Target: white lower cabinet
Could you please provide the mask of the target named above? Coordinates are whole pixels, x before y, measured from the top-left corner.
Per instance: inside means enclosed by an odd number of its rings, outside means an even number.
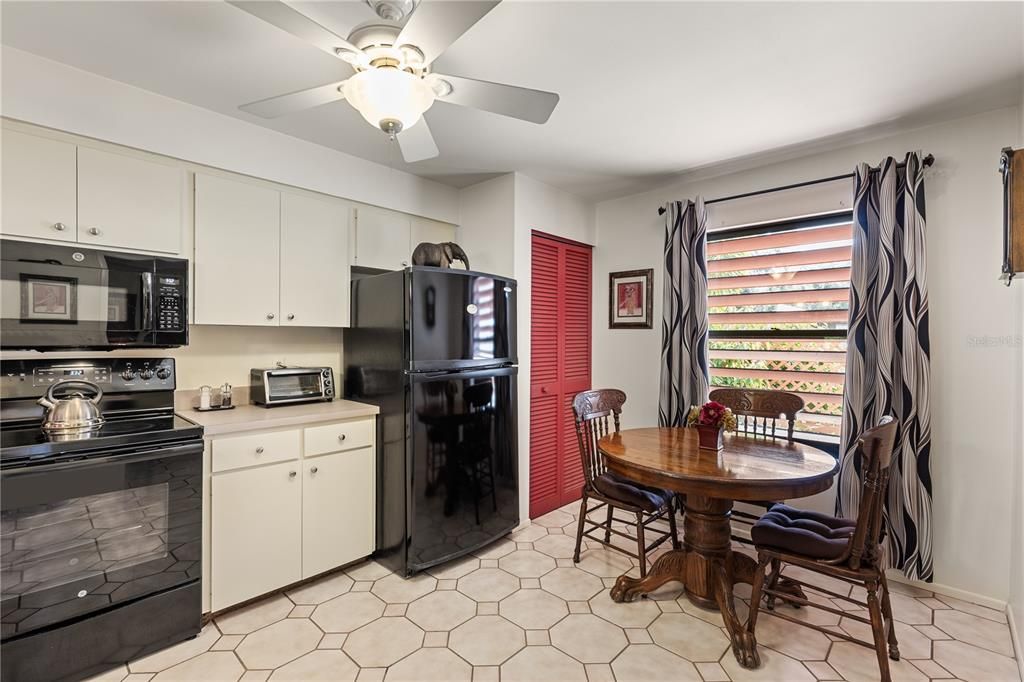
[[[213,437],[209,444],[210,459],[206,474],[210,483],[209,543],[206,554],[209,559],[209,610],[216,612],[371,555],[375,547],[375,500],[376,480],[375,417],[363,417],[314,426]]]
[[[302,482],[298,474],[299,462],[294,461],[216,474],[212,481],[212,586],[212,609],[216,611],[302,579],[301,536],[298,532],[302,519]]]
[[[303,462],[302,541],[302,577],[307,578],[368,555],[374,550],[373,528],[374,524],[374,451],[371,447],[310,458]]]

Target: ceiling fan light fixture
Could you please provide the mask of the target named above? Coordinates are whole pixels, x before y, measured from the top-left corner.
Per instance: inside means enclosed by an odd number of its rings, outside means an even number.
[[[382,67],[360,71],[345,82],[344,89],[345,99],[357,109],[367,122],[391,135],[410,128],[418,122],[424,113],[435,101],[434,89],[422,79],[406,71],[390,67]]]

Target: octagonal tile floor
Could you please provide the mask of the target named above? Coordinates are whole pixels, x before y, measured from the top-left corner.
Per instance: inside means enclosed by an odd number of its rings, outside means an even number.
[[[616,605],[607,594],[617,575],[636,570],[636,562],[587,540],[579,565],[572,564],[578,506],[571,504],[462,559],[431,569],[413,580],[404,580],[370,560],[216,617],[197,637],[103,674],[92,682],[213,681],[462,682],[646,682],[675,681],[878,680],[874,652],[764,614],[757,625],[762,664],[759,670],[743,670],[733,658],[719,613],[694,606],[672,582],[645,600]],[[991,682],[1020,681],[1003,613],[894,582],[892,602],[904,659],[891,667],[894,680],[964,679]],[[863,637],[869,630],[853,620],[802,608],[791,615]],[[736,588],[738,615],[746,618],[749,585]],[[826,578],[816,583],[858,598],[863,595]],[[809,590],[809,598],[829,605],[829,598]],[[802,572],[799,577],[815,584],[815,576]]]

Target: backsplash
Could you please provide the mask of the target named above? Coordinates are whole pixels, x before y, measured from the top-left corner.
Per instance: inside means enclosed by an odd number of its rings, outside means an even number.
[[[178,390],[191,390],[205,384],[218,387],[226,381],[237,387],[248,386],[250,368],[274,367],[277,362],[302,366],[329,366],[334,369],[337,385],[341,385],[342,329],[192,325],[190,329],[189,347],[170,349],[135,349],[106,353],[101,351],[45,353],[45,357],[175,357]],[[3,358],[35,358],[44,357],[40,352],[3,352]]]

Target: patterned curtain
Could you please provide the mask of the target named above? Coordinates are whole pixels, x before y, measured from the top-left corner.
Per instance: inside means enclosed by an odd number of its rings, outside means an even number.
[[[931,581],[933,575],[931,513],[929,375],[929,311],[926,282],[925,195],[920,154],[910,153],[901,168],[893,158],[885,158],[877,172],[860,163],[855,172],[854,234],[851,277],[848,347],[842,431],[842,457],[836,509],[841,516],[855,519],[859,500],[859,463],[854,456],[857,438],[884,415],[891,415],[900,423],[886,502],[886,523],[889,563],[911,579]]]
[[[707,344],[709,324],[707,308],[706,222],[707,216],[703,200],[699,196],[696,201],[671,202],[666,205],[665,270],[663,301],[662,348],[659,406],[659,424],[663,426],[683,426],[690,406],[705,403],[709,390],[709,378]]]

